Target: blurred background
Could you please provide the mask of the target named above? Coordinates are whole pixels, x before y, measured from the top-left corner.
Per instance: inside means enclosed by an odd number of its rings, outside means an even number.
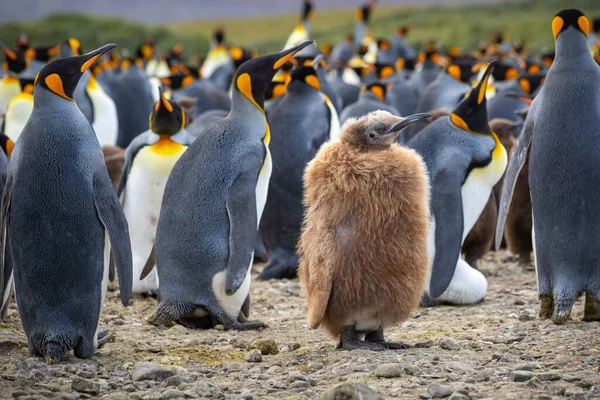
[[[77,0],[0,0],[0,40],[12,44],[19,33],[27,33],[36,46],[57,44],[69,37],[79,38],[84,51],[108,42],[116,42],[121,50],[134,51],[147,35],[155,38],[158,50],[166,51],[179,43],[183,44],[187,54],[206,55],[214,29],[219,26],[225,27],[226,42],[250,48],[262,53],[279,50],[298,20],[302,4],[300,0]],[[407,24],[415,25],[408,40],[417,45],[428,40],[437,41],[442,49],[455,45],[474,50],[480,40],[486,40],[492,32],[505,31],[509,40],[526,39],[530,50],[536,51],[552,48],[553,40],[549,24],[554,14],[564,8],[579,8],[589,15],[600,15],[600,0],[451,0],[379,0],[371,19],[370,26],[375,37],[388,37],[397,27]],[[336,43],[354,29],[354,11],[364,0],[315,0],[316,11],[312,26],[312,36],[318,42]]]

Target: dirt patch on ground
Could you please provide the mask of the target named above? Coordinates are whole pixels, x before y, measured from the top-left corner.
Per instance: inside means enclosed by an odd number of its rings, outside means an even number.
[[[79,360],[70,355],[57,365],[47,365],[37,358],[30,358],[16,308],[12,307],[7,321],[0,325],[0,398],[86,398],[97,397],[130,399],[219,398],[276,398],[313,399],[342,382],[363,383],[385,398],[420,399],[449,397],[453,399],[511,399],[600,398],[600,322],[582,323],[582,301],[576,304],[571,321],[559,326],[537,317],[538,304],[534,269],[521,267],[501,252],[489,255],[479,264],[489,280],[489,290],[484,303],[467,307],[440,307],[416,310],[404,326],[387,330],[387,338],[417,346],[408,350],[375,353],[363,351],[348,352],[334,350],[335,343],[321,332],[307,329],[304,302],[298,280],[253,283],[252,292],[254,307],[252,318],[266,322],[271,328],[262,331],[230,332],[215,329],[202,331],[189,330],[181,326],[155,327],[145,322],[155,308],[155,300],[137,298],[129,308],[121,307],[115,291],[110,291],[100,323],[102,329],[110,328],[116,339],[99,350],[93,360]],[[258,338],[275,340],[280,354],[262,356],[261,362],[249,362],[248,343]]]

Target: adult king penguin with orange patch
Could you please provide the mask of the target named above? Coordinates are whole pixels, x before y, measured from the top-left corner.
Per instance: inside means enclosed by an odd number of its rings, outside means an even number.
[[[234,78],[231,112],[226,117],[217,121],[206,128],[176,163],[166,185],[157,231],[154,251],[159,281],[159,301],[157,311],[151,318],[152,324],[163,324],[174,321],[190,326],[213,326],[220,323],[227,329],[253,329],[264,327],[263,323],[249,321],[251,268],[259,223],[266,201],[272,166],[269,150],[270,130],[264,111],[264,95],[269,83],[279,68],[299,51],[313,42],[308,41],[283,52],[250,60],[241,65]]]
[[[299,274],[307,299],[309,327],[321,327],[338,341],[338,347],[348,350],[365,349],[376,351],[405,348],[404,344],[385,341],[383,330],[405,321],[417,306],[423,292],[428,267],[427,236],[429,217],[429,188],[425,164],[416,152],[393,143],[401,131],[412,123],[427,118],[430,114],[418,114],[403,118],[384,111],[376,111],[357,119],[350,119],[342,128],[341,140],[326,143],[308,166],[304,177],[306,216],[299,246],[300,262]]]
[[[116,46],[109,44],[81,56],[63,58],[52,62],[41,70],[35,83],[33,112],[22,132],[11,156],[9,170],[3,196],[0,218],[0,265],[10,258],[14,277],[16,298],[31,355],[42,356],[49,362],[55,362],[72,348],[77,358],[90,358],[106,337],[98,341],[97,328],[106,290],[108,270],[104,265],[105,236],[107,232],[119,275],[120,294],[123,304],[127,306],[131,293],[131,251],[127,223],[105,166],[102,151],[92,127],[74,102],[73,94],[81,76],[100,56]]]
[[[431,265],[423,305],[432,305],[431,300],[456,304],[472,304],[482,300],[487,290],[487,281],[483,275],[460,258],[462,244],[481,214],[489,199],[493,188],[503,175],[507,162],[507,153],[496,135],[492,132],[488,124],[486,105],[486,92],[488,79],[494,65],[493,61],[488,66],[478,85],[470,91],[469,95],[458,104],[449,117],[442,117],[429,125],[408,142],[408,146],[414,149],[422,155],[428,167],[432,189],[431,198],[431,209],[432,215],[429,234],[429,253]]]
[[[581,11],[572,9],[559,12],[552,21],[556,52],[554,61],[548,71],[544,85],[532,103],[510,163],[505,179],[496,234],[496,248],[499,245],[517,176],[529,153],[529,179],[533,217],[533,246],[541,305],[540,314],[541,318],[551,318],[556,323],[564,323],[569,317],[574,303],[579,295],[586,294],[584,317],[586,321],[600,320],[600,238],[597,233],[600,222],[600,205],[598,201],[597,184],[600,180],[598,165],[598,149],[600,145],[600,68],[591,55],[586,40],[589,29],[589,21]]]
[[[152,250],[165,187],[168,177],[175,164],[194,139],[184,128],[186,115],[176,102],[167,100],[161,90],[159,100],[153,108],[149,118],[150,123],[149,130],[136,137],[126,150],[125,163],[117,191],[129,224],[133,258],[133,293],[146,294],[156,294],[158,287],[158,282],[155,271],[148,271],[149,276],[140,276]]]

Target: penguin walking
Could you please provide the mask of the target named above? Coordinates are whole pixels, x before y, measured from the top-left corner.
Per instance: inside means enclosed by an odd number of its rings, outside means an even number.
[[[218,323],[229,329],[251,329],[263,327],[264,323],[247,321],[250,308],[249,292],[251,267],[260,219],[265,205],[272,164],[269,150],[270,130],[264,111],[264,93],[275,72],[296,53],[311,43],[307,41],[284,52],[250,60],[240,66],[235,76],[231,110],[227,117],[214,123],[198,136],[176,163],[167,182],[157,229],[154,253],[160,283],[157,310],[150,320],[153,324],[164,324],[174,320],[188,326],[212,326]]]
[[[405,118],[395,116],[385,111],[376,111],[358,119],[350,119],[343,125],[341,140],[325,144],[308,166],[304,177],[306,214],[299,246],[300,260],[299,276],[307,298],[308,324],[311,328],[321,327],[338,341],[338,347],[346,350],[365,349],[376,351],[407,348],[404,344],[385,341],[383,330],[407,320],[411,312],[417,307],[424,288],[428,265],[427,236],[429,217],[429,191],[426,167],[420,156],[414,151],[395,144],[394,139],[405,127],[430,115],[418,114]]]
[[[327,141],[333,136],[338,137],[339,125],[335,109],[328,106],[326,99],[320,91],[320,83],[313,66],[299,66],[292,71],[292,79],[287,88],[287,92],[279,104],[268,113],[268,122],[273,134],[269,147],[273,161],[273,170],[269,184],[268,196],[260,225],[260,234],[268,254],[268,262],[258,279],[292,279],[297,276],[298,262],[296,247],[299,238],[303,214],[302,199],[302,176],[307,163],[313,158],[323,143]]]
[[[103,54],[116,46],[109,44],[81,56],[64,58],[51,62],[42,69],[36,81],[34,96],[34,110],[13,151],[3,197],[0,218],[0,243],[4,243],[0,256],[0,266],[9,257],[13,271],[17,303],[31,355],[44,357],[47,362],[56,362],[72,348],[77,358],[90,358],[102,340],[98,340],[97,329],[106,289],[108,270],[104,265],[105,238],[107,233],[118,271],[121,299],[124,305],[128,303],[131,293],[131,251],[126,220],[110,181],[94,131],[73,100],[73,93],[83,73]]]
[[[432,217],[429,234],[429,246],[430,265],[423,305],[431,305],[430,300],[459,304],[472,304],[482,300],[487,290],[487,281],[483,275],[460,258],[462,244],[481,214],[488,201],[493,188],[504,172],[507,162],[507,154],[499,139],[490,129],[487,118],[486,97],[487,81],[494,65],[490,62],[479,84],[458,104],[449,117],[442,117],[429,125],[408,142],[408,146],[414,149],[422,155],[427,165],[432,187],[431,200]]]
[[[590,22],[580,10],[561,10],[554,18],[551,25],[555,40],[556,56],[547,74],[543,88],[533,101],[506,174],[496,235],[496,248],[499,244],[517,176],[529,153],[529,179],[533,217],[533,246],[541,305],[540,317],[551,318],[555,324],[564,323],[569,317],[574,303],[579,295],[586,293],[584,321],[600,320],[600,257],[597,251],[600,242],[596,233],[600,218],[600,212],[594,183],[600,181],[597,157],[600,127],[600,70],[589,51],[586,40]]]
[[[133,264],[133,293],[151,295],[157,293],[158,281],[154,270],[142,278],[142,272],[152,250],[166,182],[174,165],[194,139],[184,128],[185,122],[185,114],[177,103],[166,99],[162,91],[159,100],[153,108],[150,117],[150,129],[133,140],[126,150],[125,163],[117,191],[128,223],[132,246]]]

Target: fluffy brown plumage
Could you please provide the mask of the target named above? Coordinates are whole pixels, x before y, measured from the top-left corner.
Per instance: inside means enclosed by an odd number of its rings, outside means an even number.
[[[299,246],[300,261],[299,274],[307,298],[309,326],[320,327],[338,339],[344,327],[362,318],[371,318],[380,322],[380,328],[396,325],[406,320],[418,304],[423,293],[428,265],[427,239],[429,219],[429,185],[425,164],[416,152],[392,143],[393,139],[369,144],[381,121],[389,126],[402,119],[383,111],[377,111],[357,120],[351,119],[342,128],[341,141],[325,143],[315,158],[308,166],[304,177],[306,214]]]
[[[118,185],[125,160],[125,150],[117,146],[103,146],[102,150],[104,157],[105,164],[109,173],[110,178],[113,185],[116,188]]]

